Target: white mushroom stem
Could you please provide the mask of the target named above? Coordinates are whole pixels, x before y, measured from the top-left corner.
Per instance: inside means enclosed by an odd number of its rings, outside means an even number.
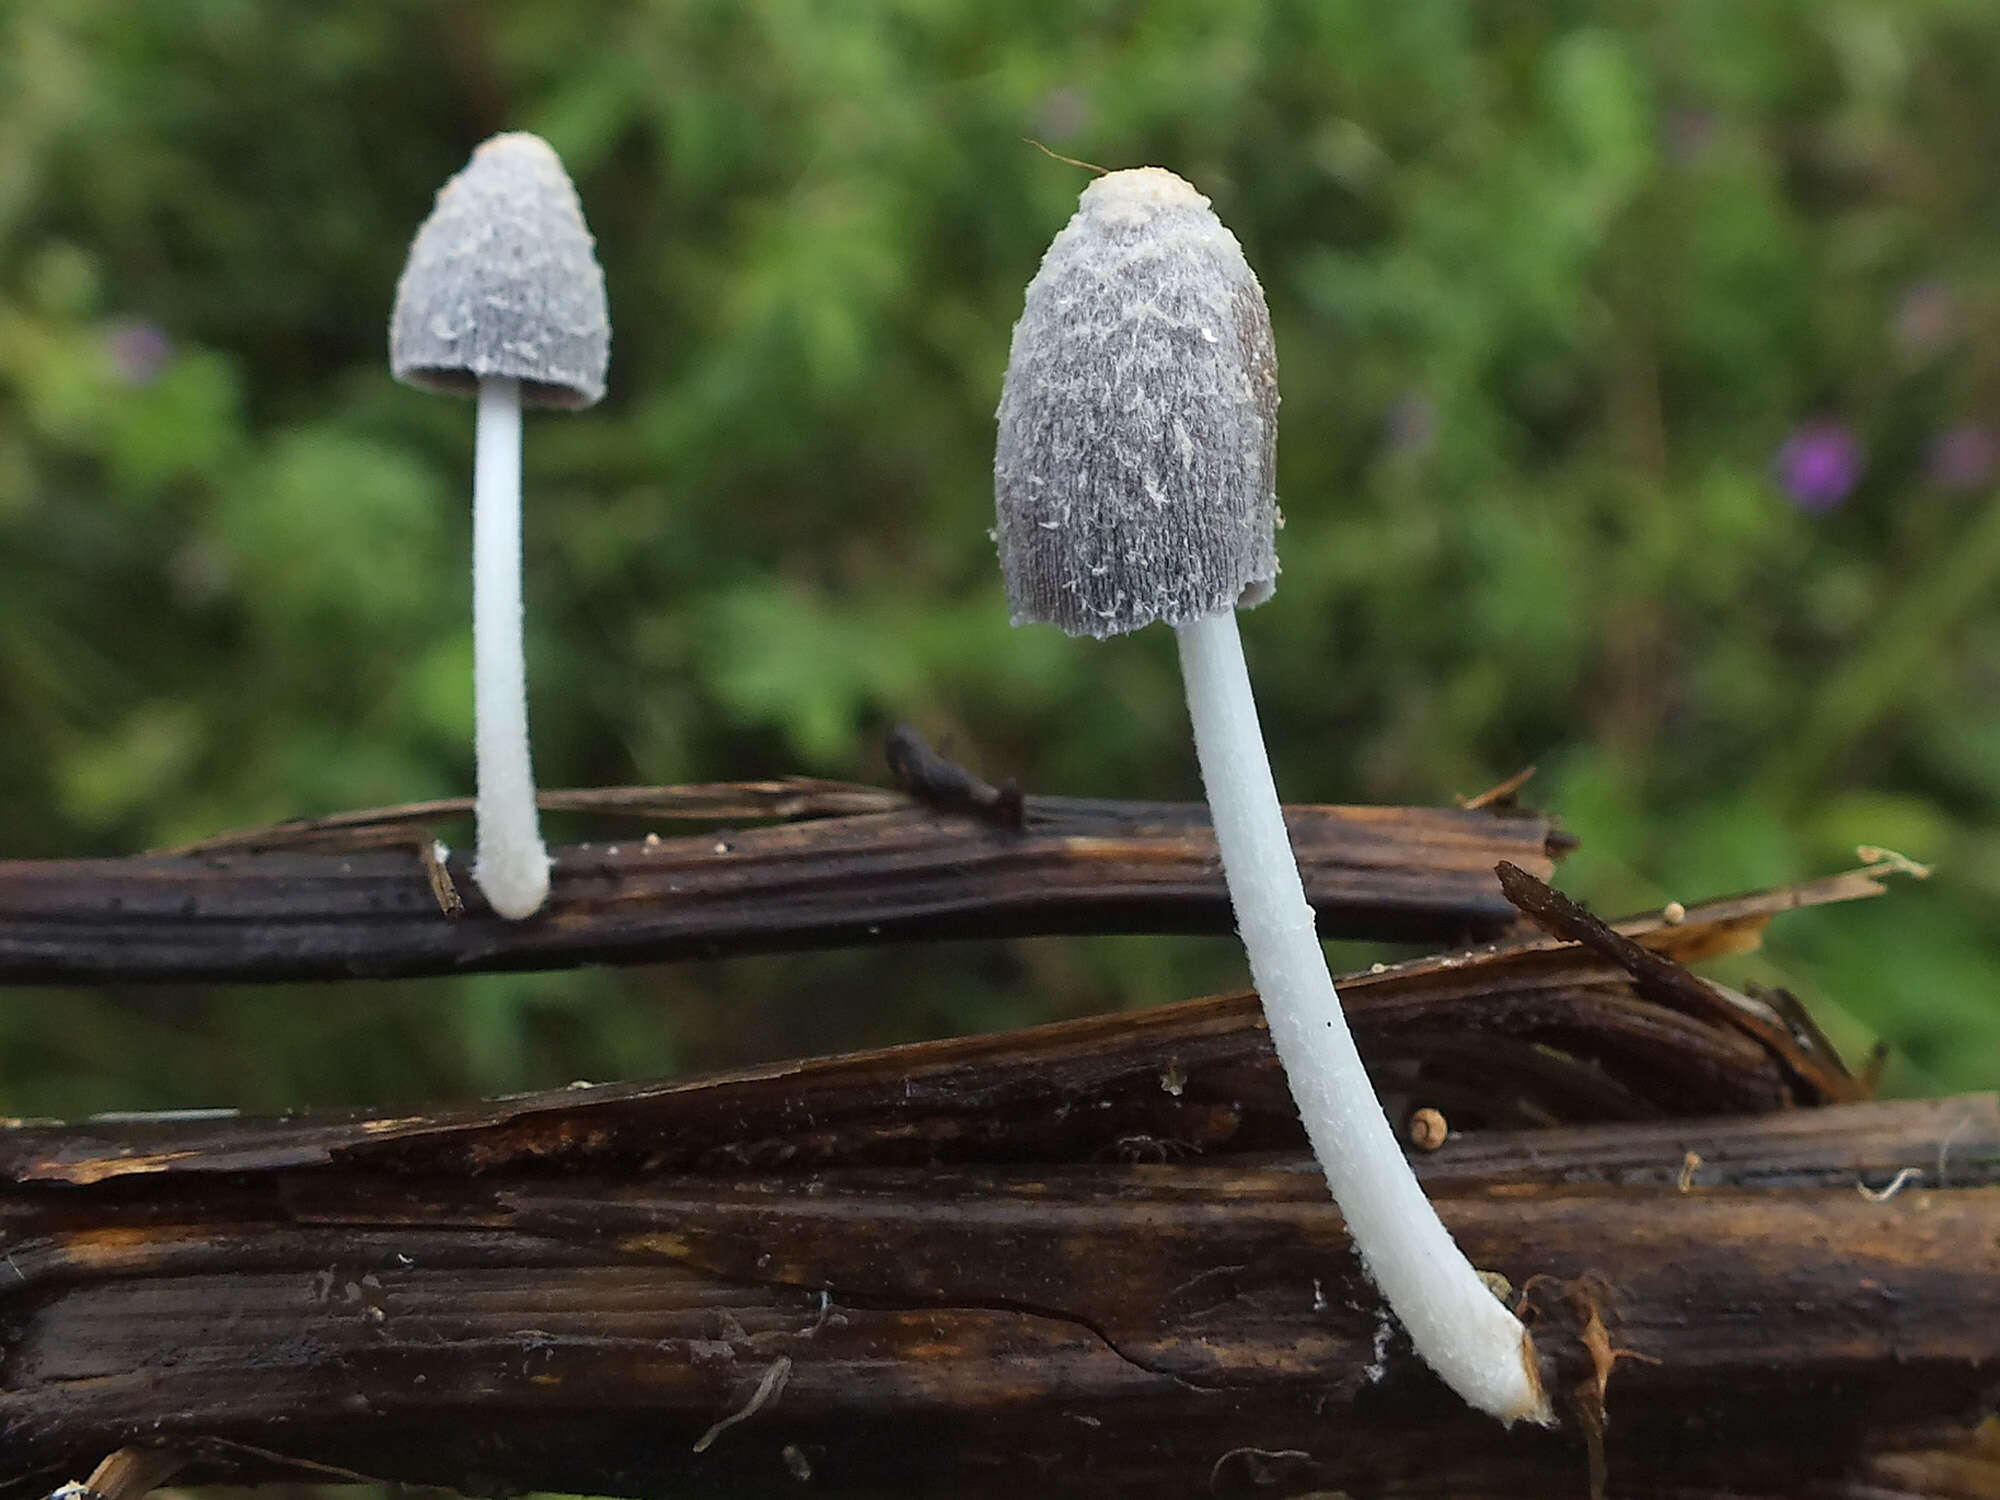
[[[1225,610],[1176,629],[1196,748],[1232,904],[1273,1042],[1310,1140],[1362,1262],[1421,1356],[1466,1402],[1508,1423],[1518,1419],[1552,1422],[1526,1330],[1483,1282],[1449,1235],[1413,1175],[1361,1063],[1330,976],[1282,817],[1246,670],[1234,610]]]
[[[473,874],[492,908],[504,918],[523,919],[541,907],[549,887],[549,858],[539,830],[528,737],[523,636],[521,517],[521,410],[519,381],[508,378],[483,378],[478,387],[474,495],[474,612],[477,850]]]

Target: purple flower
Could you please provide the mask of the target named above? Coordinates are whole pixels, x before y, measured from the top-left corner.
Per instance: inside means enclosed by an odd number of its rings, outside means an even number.
[[[1975,423],[1960,423],[1936,437],[1930,447],[1927,469],[1930,482],[1947,491],[1963,492],[1984,488],[1992,478],[2000,450],[1990,429]]]
[[[1827,418],[1805,423],[1794,430],[1776,454],[1774,465],[1777,481],[1800,508],[1816,514],[1831,510],[1847,498],[1860,478],[1864,456],[1859,442],[1847,427]]]
[[[164,330],[150,320],[132,319],[112,324],[104,335],[105,348],[117,377],[127,385],[138,387],[149,385],[157,378],[173,357],[172,341]]]

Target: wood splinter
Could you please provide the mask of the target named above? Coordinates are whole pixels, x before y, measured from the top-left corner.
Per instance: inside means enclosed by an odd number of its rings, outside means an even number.
[[[128,1446],[114,1451],[99,1463],[84,1481],[66,1483],[52,1492],[48,1500],[138,1500],[164,1484],[191,1462],[190,1456],[175,1449]]]

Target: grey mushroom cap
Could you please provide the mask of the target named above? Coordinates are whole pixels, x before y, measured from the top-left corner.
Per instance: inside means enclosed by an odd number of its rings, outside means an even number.
[[[1161,620],[1173,626],[1269,598],[1277,575],[1275,471],[1277,389],[1275,348],[1263,292],[1237,241],[1194,187],[1161,168],[1108,173],[1083,190],[1077,212],[1053,241],[1026,292],[1024,310],[1016,325],[998,413],[995,477],[997,540],[1014,623],[1051,622],[1072,635],[1111,636]]]
[[[604,394],[609,351],[609,325],[604,281],[573,185],[553,149],[535,134],[509,133],[492,137],[475,150],[467,166],[445,184],[414,240],[398,287],[390,329],[390,364],[396,378],[428,389],[472,395],[483,377],[517,378],[525,404],[578,408],[596,403]]]

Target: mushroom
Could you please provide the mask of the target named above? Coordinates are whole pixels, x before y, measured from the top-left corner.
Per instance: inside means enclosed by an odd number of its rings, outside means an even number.
[[[438,194],[433,210],[417,232],[399,283],[390,328],[390,364],[396,378],[430,390],[477,396],[474,490],[474,609],[477,851],[473,874],[494,912],[516,921],[533,914],[547,897],[550,861],[539,830],[528,738],[522,627],[520,486],[522,405],[585,408],[604,395],[610,335],[604,283],[574,188],[553,148],[533,134],[511,133],[489,138]]]
[[[1236,920],[1279,1058],[1310,1141],[1365,1268],[1424,1359],[1466,1402],[1503,1420],[1553,1421],[1528,1334],[1458,1249],[1419,1186],[1365,1072],[1340,1007],[1282,819],[1240,644],[1234,610],[1263,602],[1275,587],[1276,358],[1264,295],[1236,240],[1187,181],[1156,167],[1108,173],[1091,183],[1027,289],[999,402],[995,476],[998,545],[1014,624],[1049,622],[1072,634],[1104,638],[1162,620],[1176,630],[1196,749]]]

